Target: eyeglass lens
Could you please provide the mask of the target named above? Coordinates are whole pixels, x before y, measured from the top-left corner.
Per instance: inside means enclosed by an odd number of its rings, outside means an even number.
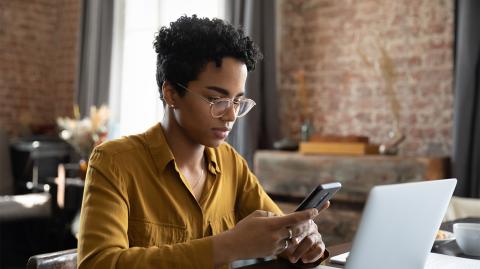
[[[247,114],[255,104],[256,103],[249,101],[251,100],[241,100],[237,102],[236,102],[229,100],[218,100],[212,107],[212,115],[215,117],[220,117],[224,115],[230,107],[232,105],[234,106],[234,110],[236,115],[236,117],[241,117]]]
[[[247,114],[256,104],[253,100],[249,99],[245,99],[236,101],[229,99],[222,99],[211,102],[206,99],[199,94],[192,91],[183,85],[177,82],[177,85],[189,92],[191,92],[195,95],[200,97],[205,101],[210,103],[211,107],[211,113],[213,117],[218,118],[223,116],[227,111],[232,104],[234,107],[234,111],[237,118],[241,117]]]

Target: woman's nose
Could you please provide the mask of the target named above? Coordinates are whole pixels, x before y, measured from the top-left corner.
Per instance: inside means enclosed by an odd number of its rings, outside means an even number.
[[[225,113],[222,117],[223,120],[228,121],[235,121],[237,114],[236,110],[237,110],[234,103],[232,102],[231,102],[229,107],[227,108],[226,109]]]

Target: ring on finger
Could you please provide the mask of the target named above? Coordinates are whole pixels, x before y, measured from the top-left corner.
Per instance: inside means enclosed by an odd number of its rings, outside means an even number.
[[[288,240],[283,241],[285,242],[284,249],[287,249],[288,247]]]
[[[291,240],[293,237],[293,233],[292,229],[288,228],[289,235],[287,240]]]

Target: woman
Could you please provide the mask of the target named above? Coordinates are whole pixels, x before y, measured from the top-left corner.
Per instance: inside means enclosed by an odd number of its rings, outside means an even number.
[[[242,157],[230,146],[224,142],[236,119],[247,114],[256,103],[243,95],[248,71],[254,70],[256,61],[262,57],[255,44],[239,30],[221,20],[182,16],[168,28],[162,27],[155,39],[154,45],[157,55],[157,80],[161,97],[166,107],[164,120],[144,133],[104,143],[96,148],[90,158],[82,206],[78,250],[79,268],[216,268],[224,266],[235,260],[279,255],[293,262],[301,261],[307,263],[321,260],[325,248],[316,226],[312,220],[318,213],[316,209],[284,215],[264,191]]]

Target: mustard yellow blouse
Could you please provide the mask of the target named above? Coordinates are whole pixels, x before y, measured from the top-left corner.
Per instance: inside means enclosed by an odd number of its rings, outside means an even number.
[[[235,226],[238,221],[257,209],[269,211],[281,214],[281,210],[277,206],[267,195],[247,166],[246,162],[232,147],[225,143],[217,148],[206,148],[205,152],[208,160],[208,174],[201,200],[197,202],[189,185],[176,165],[174,157],[165,139],[161,125],[158,124],[144,133],[104,143],[95,149],[90,158],[82,204],[78,248],[78,268],[86,268],[213,268],[213,251],[211,237]]]

